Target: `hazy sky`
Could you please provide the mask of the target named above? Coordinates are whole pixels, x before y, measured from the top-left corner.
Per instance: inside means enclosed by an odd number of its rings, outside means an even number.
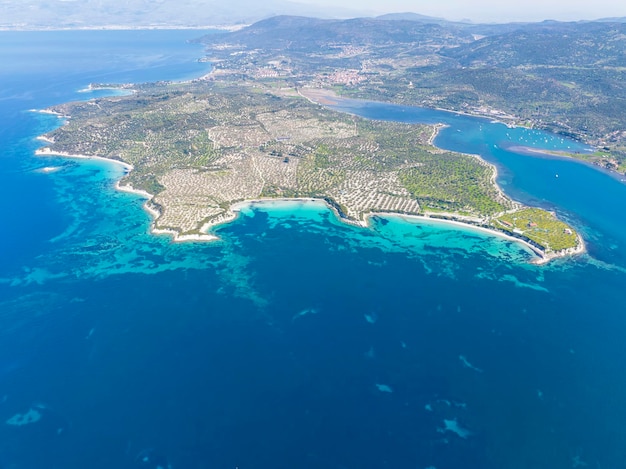
[[[609,17],[626,17],[626,1],[622,0],[447,0],[291,0],[301,3],[340,6],[348,8],[365,9],[383,13],[408,11],[431,16],[443,17],[451,20],[470,19],[474,21],[540,21],[546,19],[571,20],[586,19],[595,19]]]

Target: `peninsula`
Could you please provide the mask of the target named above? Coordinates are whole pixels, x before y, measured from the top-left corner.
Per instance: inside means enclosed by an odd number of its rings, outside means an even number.
[[[149,198],[145,206],[154,216],[153,231],[173,233],[178,240],[211,238],[210,227],[234,219],[233,206],[239,202],[275,198],[311,198],[324,200],[346,221],[365,225],[368,214],[389,213],[426,216],[460,221],[510,235],[528,244],[544,259],[581,251],[583,246],[582,240],[571,228],[542,209],[530,212],[506,197],[495,184],[495,168],[475,156],[444,151],[431,145],[436,126],[373,121],[334,111],[303,97],[301,90],[275,83],[240,80],[203,79],[182,83],[159,83],[137,86],[134,94],[59,105],[48,110],[66,116],[64,125],[44,137],[49,146],[38,150],[39,154],[79,155],[111,159],[128,165],[129,171],[119,184],[119,189],[141,191]]]

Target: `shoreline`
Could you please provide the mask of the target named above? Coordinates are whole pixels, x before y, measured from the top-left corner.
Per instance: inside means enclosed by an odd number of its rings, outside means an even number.
[[[367,220],[356,220],[348,217],[335,206],[326,199],[321,197],[320,198],[312,197],[296,197],[288,198],[284,197],[268,198],[259,197],[252,199],[246,200],[235,203],[229,207],[229,213],[237,216],[242,208],[257,204],[285,203],[289,204],[306,203],[316,203],[324,206],[333,212],[338,221],[346,224],[363,228],[367,228],[368,226]],[[205,225],[218,226],[226,222],[221,221],[213,224],[209,223]]]
[[[121,84],[117,86],[114,85],[100,86],[96,83],[91,83],[86,87],[82,88],[76,91],[78,93],[90,93],[96,91],[113,91],[118,93],[111,96],[106,97],[126,96],[135,94],[138,92],[132,87],[136,84],[130,83]],[[94,99],[93,97],[88,99]]]
[[[41,114],[53,115],[60,119],[69,119],[70,117],[57,112],[50,109],[30,109],[26,111],[29,112]],[[40,135],[42,136],[37,136],[36,139],[44,140],[48,138],[44,135]]]
[[[603,173],[623,183],[626,183],[626,174],[620,172],[614,169],[607,168],[593,162],[581,158],[577,158],[574,153],[569,153],[565,151],[540,149],[521,145],[514,145],[503,148],[508,151],[513,151],[520,154],[543,159],[572,161],[586,166]]]
[[[439,135],[441,131],[442,130],[448,127],[449,127],[449,125],[441,123],[437,124],[434,124],[434,127],[433,132],[430,138],[428,139],[427,144],[436,147],[434,143],[434,142]]]
[[[285,198],[258,198],[237,202],[229,206],[224,214],[206,222],[198,229],[199,233],[184,234],[172,228],[160,228],[156,226],[161,213],[157,206],[151,205],[155,196],[146,191],[133,188],[130,184],[121,185],[122,177],[115,182],[115,189],[124,192],[136,194],[147,199],[143,207],[151,216],[150,232],[156,234],[166,234],[172,236],[172,242],[199,241],[214,241],[220,239],[210,231],[218,226],[231,222],[236,219],[243,207],[257,203],[280,202],[321,202],[334,213],[338,221],[364,228],[371,228],[370,218],[374,216],[387,217],[397,217],[418,221],[423,220],[444,223],[455,226],[468,228],[519,243],[529,249],[537,257],[530,263],[537,264],[544,264],[555,258],[569,256],[586,252],[586,247],[581,235],[577,233],[577,246],[561,252],[547,252],[523,237],[513,235],[498,229],[459,219],[453,214],[443,214],[436,216],[425,214],[408,214],[392,212],[370,212],[360,214],[361,219],[353,219],[345,215],[332,199],[323,197]],[[331,90],[307,88],[303,91],[298,87],[297,94],[312,103],[321,106],[338,104],[341,97]],[[120,165],[129,173],[135,167],[122,161],[104,157],[83,155],[60,151],[55,151],[46,146],[35,150],[36,156],[57,156],[80,159],[95,159]],[[526,206],[507,197],[497,182],[498,171],[496,166],[475,154],[465,154],[473,157],[493,170],[491,181],[501,197],[512,202],[516,211]],[[433,131],[427,143],[436,148],[434,141],[447,124],[439,123],[433,125]],[[70,118],[50,110],[31,110],[37,112],[53,114],[60,118]],[[42,134],[37,139],[52,145],[54,140]]]
[[[293,203],[311,202],[321,204],[333,212],[339,222],[359,227],[372,229],[371,217],[388,218],[398,218],[419,223],[425,221],[471,229],[488,235],[502,238],[520,244],[529,249],[535,257],[530,263],[536,265],[543,265],[554,259],[568,257],[586,252],[586,246],[581,236],[577,234],[578,245],[563,252],[545,252],[530,242],[520,237],[517,237],[500,230],[453,218],[419,214],[407,214],[392,212],[370,212],[363,214],[363,220],[356,220],[346,217],[331,204],[323,198],[304,197],[302,198],[258,198],[235,203],[229,208],[229,212],[237,216],[242,208],[258,204],[270,204],[274,202]],[[209,223],[205,225],[207,229],[227,223],[229,221],[221,221],[214,224]]]
[[[504,125],[509,128],[519,128],[543,131],[541,128],[529,127],[518,124],[518,117],[505,114],[487,114],[479,111],[475,112],[467,111],[452,110],[439,107],[418,106],[414,105],[395,102],[378,101],[371,99],[348,97],[341,96],[332,90],[323,88],[303,88],[312,92],[310,98],[304,94],[298,93],[303,97],[315,104],[322,105],[337,105],[339,100],[348,100],[355,101],[391,104],[401,106],[411,106],[439,111],[456,115],[485,120],[491,123],[496,123]],[[556,153],[550,153],[552,150],[533,149],[532,147],[526,147],[522,145],[508,147],[513,148],[519,147],[522,150],[526,150],[538,154],[567,157],[585,164],[587,161],[576,158],[572,154],[565,152],[561,155],[557,150]],[[568,139],[587,146],[591,151],[598,148],[584,141],[570,138]],[[320,101],[315,101],[316,96]],[[435,124],[447,126],[444,124]],[[616,171],[617,174],[622,174]],[[326,104],[324,100],[328,101]]]
[[[159,211],[151,205],[154,195],[144,190],[134,188],[129,184],[121,184],[121,178],[116,181],[114,186],[115,190],[122,192],[138,195],[146,199],[142,207],[152,218],[150,225],[150,232],[157,235],[164,234],[171,236],[173,242],[198,241],[211,241],[220,240],[217,236],[204,231],[212,228],[206,224],[201,227],[198,234],[182,234],[176,230],[156,227],[156,220],[162,215]],[[83,160],[99,160],[111,164],[120,165],[125,169],[127,173],[135,169],[132,165],[122,161],[104,157],[76,154],[72,154],[67,152],[50,150],[48,147],[46,147],[35,150],[35,156],[58,156],[68,158]],[[37,139],[48,141],[47,137],[40,135]],[[52,170],[43,171],[47,173],[53,172]]]
[[[577,247],[567,249],[565,252],[547,252],[524,239],[494,228],[489,228],[455,218],[454,214],[442,214],[441,217],[436,216],[413,214],[397,214],[402,216],[453,223],[462,226],[471,227],[498,236],[502,236],[510,240],[520,242],[532,250],[540,258],[532,263],[541,264],[548,262],[552,259],[586,252],[586,246],[581,236],[577,231]],[[330,106],[337,105],[342,99],[347,100],[367,102],[376,102],[371,100],[342,97],[332,90],[323,88],[304,88],[304,93],[299,89],[297,90],[299,95],[314,104],[322,106]],[[496,165],[487,161],[480,154],[457,152],[477,159],[480,163],[492,168],[491,182],[501,198],[511,202],[513,206],[512,210],[516,211],[526,207],[525,205],[508,197],[497,183],[498,169]],[[477,115],[461,111],[453,111],[441,108],[432,108],[436,110],[469,117],[487,120],[505,125],[509,127],[517,127],[517,125],[494,118],[490,118],[483,115]],[[521,146],[518,148],[527,150],[529,154],[546,157],[567,158],[586,164],[591,164],[568,155],[555,155],[536,149]],[[436,123],[427,144],[444,151],[433,143],[441,131],[450,126],[443,123]],[[374,214],[363,214],[364,219]],[[382,215],[388,212],[380,212],[375,214]]]
[[[430,215],[398,214],[382,212],[375,212],[367,215],[367,217],[378,216],[384,218],[395,217],[407,220],[414,220],[419,222],[421,220],[467,228],[524,245],[537,256],[534,260],[530,261],[531,264],[540,265],[547,263],[553,259],[567,257],[579,254],[586,252],[586,246],[581,236],[577,234],[578,245],[574,248],[570,248],[565,252],[548,252],[544,251],[522,237],[517,237],[495,228],[491,228],[466,221],[459,220],[452,217],[446,218]]]
[[[483,226],[477,225],[471,223],[449,218],[440,218],[427,215],[399,214],[395,215],[382,213],[373,213],[369,216],[379,216],[383,217],[391,215],[406,220],[414,220],[419,222],[420,220],[466,228],[468,228],[497,237],[503,238],[523,245],[532,251],[538,257],[537,262],[530,262],[533,263],[543,263],[548,261],[543,259],[545,259],[545,253],[535,246],[524,240],[505,233],[496,229],[490,229]]]
[[[305,87],[303,88],[297,88],[296,90],[299,96],[303,97],[313,104],[322,106],[339,104],[337,100],[342,98],[333,91],[320,88],[309,88]]]
[[[131,164],[115,159],[98,156],[93,156],[77,154],[72,154],[68,152],[51,150],[49,147],[43,147],[35,150],[34,154],[37,156],[58,156],[67,158],[87,160],[99,160],[120,165],[129,172],[134,168]],[[35,139],[54,143],[54,141],[44,136],[40,136]]]
[[[551,157],[569,159],[578,163],[583,164],[610,175],[621,182],[626,184],[626,173],[622,173],[617,170],[603,167],[581,158],[577,158],[575,152],[569,153],[565,151],[532,148],[521,145],[514,145],[505,149],[535,157]],[[474,112],[453,110],[437,107],[415,106],[424,108],[487,121],[504,125],[509,128],[521,128],[549,132],[540,127],[520,125],[518,117],[500,113],[490,114],[479,111]],[[309,97],[298,90],[299,95],[315,104],[332,106],[337,104],[340,99],[356,101],[385,103],[385,101],[376,101],[371,99],[344,97],[329,89],[317,88],[308,88],[311,92]],[[597,146],[581,139],[579,140],[569,137],[564,137],[588,147],[590,152],[598,150]],[[402,106],[412,106],[407,104],[394,102],[387,103]],[[430,144],[434,146],[435,135]],[[441,124],[444,129],[446,124]]]
[[[371,217],[392,218],[398,218],[417,222],[426,221],[468,228],[493,236],[499,237],[521,244],[527,248],[537,257],[529,262],[536,265],[544,264],[555,258],[565,257],[586,252],[586,247],[581,236],[577,233],[578,245],[570,251],[562,253],[545,252],[524,239],[516,237],[499,230],[456,219],[452,216],[444,217],[419,214],[408,214],[392,212],[372,212],[364,213],[362,221],[346,217],[340,210],[324,198],[307,197],[289,198],[257,198],[241,201],[230,205],[223,218],[217,221],[204,223],[199,229],[199,233],[185,234],[170,228],[158,228],[155,223],[161,215],[160,211],[151,205],[154,195],[144,190],[134,188],[129,184],[123,184],[119,178],[113,187],[118,191],[139,195],[147,200],[141,207],[151,216],[150,232],[157,235],[167,235],[172,237],[172,242],[185,242],[189,241],[204,242],[218,241],[220,238],[211,232],[214,228],[235,221],[242,209],[257,204],[286,203],[290,204],[305,203],[317,203],[323,205],[331,211],[339,222],[358,227],[372,229]],[[35,150],[35,156],[57,156],[85,160],[93,159],[119,165],[129,172],[133,169],[132,165],[121,161],[105,157],[73,154],[61,151],[52,151],[47,147]]]

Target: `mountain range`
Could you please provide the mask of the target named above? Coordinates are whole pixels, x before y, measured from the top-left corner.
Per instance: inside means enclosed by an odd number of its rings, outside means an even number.
[[[216,0],[126,0],[122,2],[114,0],[0,0],[0,30],[75,29],[190,28],[200,28],[219,25],[238,25],[249,24],[278,15],[306,16],[320,18],[342,18],[371,17],[375,14],[366,8],[349,8],[338,6],[318,6],[287,0],[266,0],[259,2],[252,0],[234,0],[227,2]],[[471,25],[469,23],[454,23],[441,18],[432,17],[410,12],[381,15],[377,19],[386,20],[398,20],[437,24]],[[626,18],[610,18],[600,21],[615,22],[625,22]]]
[[[279,14],[311,16],[326,18],[339,17],[343,18],[371,14],[365,9],[353,9],[338,7],[320,7],[284,0],[266,0],[259,2],[252,0],[237,0],[226,2],[215,0],[128,0],[121,1],[113,0],[0,0],[0,30],[15,29],[35,30],[40,29],[72,29],[159,28],[199,28],[209,26],[247,24]]]

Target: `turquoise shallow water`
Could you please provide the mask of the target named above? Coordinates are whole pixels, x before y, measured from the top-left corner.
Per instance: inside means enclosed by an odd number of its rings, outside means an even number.
[[[136,43],[120,32],[84,33],[85,52],[72,54],[72,33],[47,33],[48,52],[67,65],[42,80],[36,58],[1,77],[14,88],[3,100],[0,163],[2,223],[0,278],[0,468],[158,468],[334,468],[427,467],[446,468],[520,468],[623,467],[626,407],[624,284],[624,221],[615,215],[625,200],[623,185],[598,171],[569,161],[527,157],[503,150],[507,129],[461,117],[439,136],[438,145],[480,152],[500,168],[500,183],[510,195],[555,209],[584,231],[592,255],[557,261],[541,268],[527,263],[532,255],[522,246],[468,229],[407,221],[399,217],[373,218],[370,229],[346,225],[321,203],[275,203],[246,205],[235,222],[218,228],[219,242],[173,244],[168,237],[150,235],[142,198],[113,190],[122,168],[105,162],[33,157],[34,137],[57,123],[55,118],[23,111],[82,96],[76,92],[104,72],[112,81],[185,77],[203,70],[194,60],[200,51],[183,42],[196,32],[155,32]],[[125,53],[102,53],[90,64],[74,57],[92,57],[93,49],[106,51],[119,40]],[[22,36],[24,50],[37,49],[41,36]],[[374,110],[373,118],[395,118],[395,109]],[[36,171],[47,165],[61,168],[49,174]],[[17,427],[30,416],[40,420]]]
[[[497,167],[499,172],[497,182],[509,196],[523,203],[552,210],[583,232],[590,243],[590,250],[594,256],[612,262],[618,259],[622,265],[626,260],[623,256],[623,219],[618,216],[626,199],[626,184],[613,175],[572,159],[543,156],[530,156],[514,149],[521,146],[541,150],[562,150],[583,153],[593,150],[589,147],[577,142],[536,130],[521,128],[510,128],[503,124],[443,111],[355,100],[342,100],[335,108],[370,118],[407,122],[442,123],[446,125],[435,140],[436,145],[449,150],[477,154]]]

